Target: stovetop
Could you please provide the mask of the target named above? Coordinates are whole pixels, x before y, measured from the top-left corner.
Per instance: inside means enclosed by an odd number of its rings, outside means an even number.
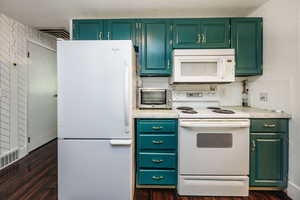
[[[217,107],[199,108],[194,109],[193,107],[191,110],[191,107],[186,107],[185,109],[183,108],[176,109],[180,118],[196,119],[201,118],[234,118],[232,119],[239,118],[249,118],[249,114],[240,111],[230,110],[226,109]]]

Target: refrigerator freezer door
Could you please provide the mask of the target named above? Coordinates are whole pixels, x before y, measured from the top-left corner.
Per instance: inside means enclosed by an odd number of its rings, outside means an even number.
[[[114,143],[109,140],[58,140],[58,190],[59,200],[97,200],[101,199],[106,200],[130,200],[132,197],[132,145],[111,145]]]
[[[115,138],[131,138],[128,129],[131,104],[130,97],[130,88],[132,60],[133,56],[132,45],[130,41],[68,41],[68,42],[58,42],[58,138],[98,138],[102,139]]]

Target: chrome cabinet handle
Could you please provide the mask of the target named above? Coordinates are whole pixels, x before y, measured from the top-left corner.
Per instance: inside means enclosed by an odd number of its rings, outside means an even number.
[[[110,38],[111,32],[108,32],[108,40],[110,40]]]
[[[102,40],[103,38],[103,32],[100,32],[99,35],[99,40]]]
[[[256,149],[256,145],[255,140],[252,140],[252,149],[251,149],[253,153]]]
[[[152,159],[152,162],[155,163],[160,163],[164,162],[164,160],[160,160]]]
[[[201,36],[202,34],[202,43],[206,43],[206,37],[202,32]]]
[[[276,127],[276,124],[264,124],[264,127],[267,128],[272,128]]]
[[[160,141],[154,140],[151,142],[154,144],[163,144],[165,142],[162,140],[158,140]]]
[[[198,34],[197,37],[197,43],[201,43],[201,34]]]
[[[163,128],[162,126],[153,126],[152,129],[157,130],[159,130]]]
[[[164,176],[152,176],[152,179],[156,180],[160,180],[164,179]]]

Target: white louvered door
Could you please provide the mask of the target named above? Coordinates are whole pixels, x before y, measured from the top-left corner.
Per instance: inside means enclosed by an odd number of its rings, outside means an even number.
[[[11,122],[10,124],[11,118],[10,120],[11,114],[11,108],[10,104],[11,94],[11,87],[10,70],[9,66],[4,64],[5,63],[0,62],[0,89],[1,93],[0,108],[0,155],[10,150],[10,136]]]

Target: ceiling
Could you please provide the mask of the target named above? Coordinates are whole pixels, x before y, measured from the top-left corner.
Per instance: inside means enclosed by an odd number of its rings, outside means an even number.
[[[269,0],[21,0],[0,0],[0,12],[1,12],[23,23],[39,28],[64,28],[68,29],[70,18],[138,18],[179,17],[209,17],[242,16],[246,16],[252,11]]]

